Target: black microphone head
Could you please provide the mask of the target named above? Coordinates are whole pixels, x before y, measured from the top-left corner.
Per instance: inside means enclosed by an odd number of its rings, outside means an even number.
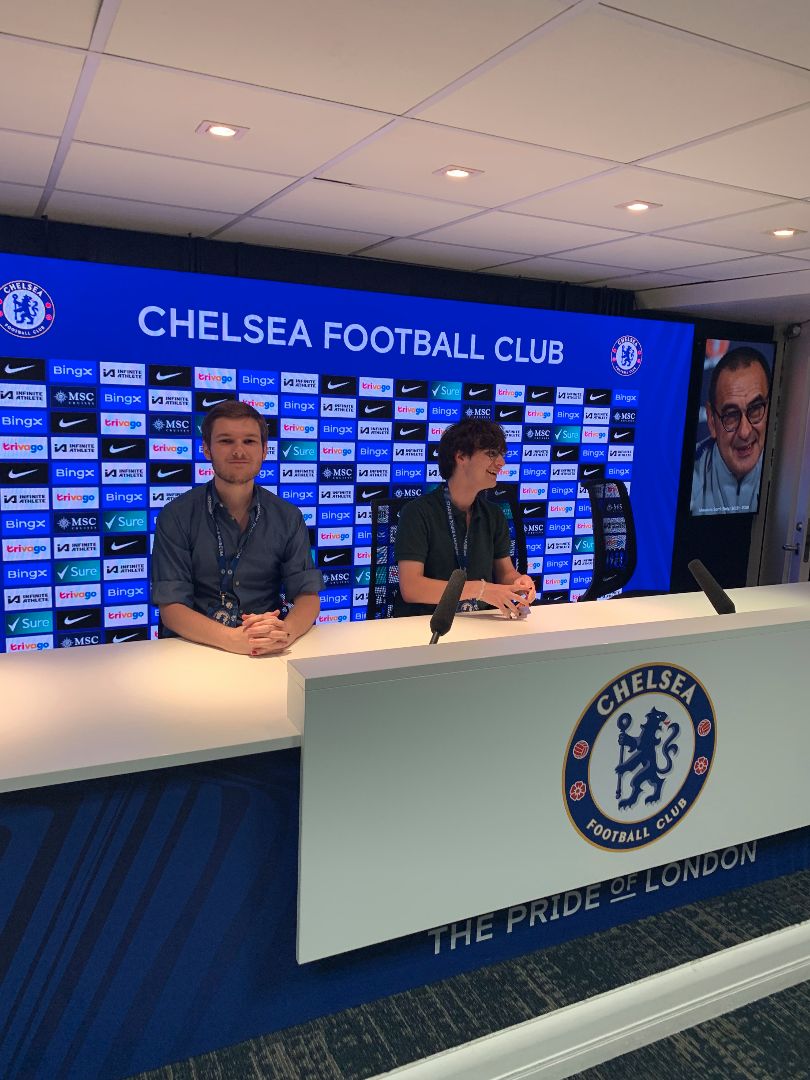
[[[452,625],[461,594],[467,579],[466,572],[460,569],[455,569],[452,573],[431,618],[430,627],[432,633],[442,636],[448,632]]]
[[[733,602],[713,576],[699,559],[693,559],[688,564],[688,568],[696,582],[718,614],[729,614],[737,612]]]

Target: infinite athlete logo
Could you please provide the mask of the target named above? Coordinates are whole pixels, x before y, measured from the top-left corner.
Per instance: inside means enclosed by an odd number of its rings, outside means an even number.
[[[630,376],[636,373],[641,366],[643,353],[642,347],[638,339],[630,335],[624,335],[615,342],[611,351],[611,363],[615,371],[621,376]]]
[[[18,280],[5,283],[0,289],[0,326],[13,336],[21,338],[36,338],[48,331],[52,327],[55,314],[54,302],[48,293],[36,283],[28,280]]]
[[[570,820],[582,837],[599,848],[614,851],[645,847],[677,825],[695,802],[709,776],[715,752],[716,724],[712,703],[704,687],[692,673],[677,666],[658,663],[631,669],[603,687],[588,704],[575,728],[568,745],[563,770],[563,797]]]

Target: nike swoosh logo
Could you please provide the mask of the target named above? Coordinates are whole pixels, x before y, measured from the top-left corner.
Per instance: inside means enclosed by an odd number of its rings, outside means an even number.
[[[156,381],[160,382],[165,381],[176,378],[182,376],[183,372],[181,371],[165,374],[159,372],[156,375]]]
[[[525,509],[523,512],[524,516],[529,516],[536,513],[539,513],[541,508],[537,507],[530,509]]]
[[[86,422],[86,418],[84,418],[74,421],[65,421],[60,419],[59,423],[59,427],[63,429],[72,427]]]
[[[62,571],[57,571],[57,575],[60,579],[60,580],[64,579],[64,578],[68,571],[69,567],[66,566]]]
[[[596,468],[592,469],[587,469],[583,470],[583,476],[586,477],[594,475],[598,473],[599,469]]]
[[[17,471],[13,470],[9,470],[9,479],[15,479],[22,478],[34,474],[37,470],[34,469],[30,470]]]
[[[112,454],[116,454],[124,452],[127,450],[135,448],[137,444],[128,444],[123,446],[117,447],[111,447],[109,452]]]
[[[475,390],[471,389],[469,392],[469,397],[479,396],[482,394],[486,393],[487,388],[484,388]]]
[[[341,388],[350,385],[348,380],[333,383],[330,379],[327,384],[327,390],[333,390]]]
[[[406,429],[402,428],[400,432],[400,437],[404,437],[410,434],[417,432],[420,429],[416,428],[410,428]]]
[[[501,418],[505,419],[509,417],[517,414],[517,409],[513,409],[508,411],[503,411],[501,414]]]
[[[122,550],[137,543],[137,541],[131,541],[120,544],[115,542],[111,543],[111,551],[117,551]]]
[[[384,404],[376,407],[365,407],[365,414],[369,414],[377,412],[385,408]]]
[[[536,393],[532,392],[530,396],[531,400],[535,400],[548,399],[549,396],[547,392],[540,393]]]
[[[573,448],[570,449],[558,451],[558,458],[561,458],[567,456],[573,452]]]
[[[411,393],[419,389],[421,384],[415,384],[407,387],[403,385],[401,388],[401,393],[404,395]]]
[[[332,562],[337,559],[342,557],[342,554],[339,554],[331,556],[325,554],[323,557],[323,561],[326,563]]]
[[[19,616],[18,618],[11,623],[9,623],[9,631],[14,632],[20,620]]]
[[[222,398],[210,400],[204,397],[202,403],[202,408],[208,408],[228,400],[227,398]]]
[[[595,394],[590,396],[589,401],[594,402],[604,399],[607,395],[603,393],[599,394]]]
[[[618,433],[614,435],[614,439],[616,440],[627,437],[630,433],[625,431],[625,432]]]
[[[122,643],[133,639],[137,637],[137,634],[120,635],[116,634],[112,639],[112,643]]]
[[[4,369],[4,373],[10,375],[33,369],[35,365],[11,366],[6,364]]]
[[[365,499],[370,499],[383,494],[383,489],[379,489],[372,492],[363,492],[361,496]]]
[[[75,624],[85,620],[91,617],[90,613],[89,613],[82,616],[74,617],[65,616],[64,623],[67,626],[71,626]]]
[[[179,469],[167,470],[159,469],[157,473],[157,478],[160,479],[167,478],[178,474],[183,471]]]

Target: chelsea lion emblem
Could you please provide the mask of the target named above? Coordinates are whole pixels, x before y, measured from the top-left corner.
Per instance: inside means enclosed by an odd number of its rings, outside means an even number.
[[[51,296],[37,283],[27,280],[14,280],[0,286],[0,325],[7,333],[20,338],[36,338],[47,332],[53,324],[55,309]]]
[[[615,342],[611,351],[611,364],[616,373],[623,376],[630,376],[635,374],[641,366],[643,354],[642,346],[638,339],[631,335],[624,335]]]
[[[582,714],[568,743],[563,771],[563,797],[570,820],[582,837],[599,848],[613,851],[640,848],[661,837],[678,824],[696,801],[709,776],[716,748],[716,723],[712,703],[704,687],[690,671],[673,664],[656,663],[633,668],[611,681],[596,694]]]

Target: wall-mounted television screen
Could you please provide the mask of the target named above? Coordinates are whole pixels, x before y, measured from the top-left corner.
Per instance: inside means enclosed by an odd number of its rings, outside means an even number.
[[[207,410],[228,397],[248,401],[267,419],[271,437],[259,482],[301,508],[324,580],[321,622],[344,622],[364,618],[371,563],[370,503],[373,498],[414,496],[440,482],[435,451],[445,426],[465,417],[491,418],[503,425],[509,452],[500,479],[524,505],[529,565],[543,603],[576,600],[591,582],[594,545],[584,479],[623,479],[629,486],[637,524],[638,564],[631,588],[668,590],[692,339],[690,325],[57,260],[0,254],[0,526],[2,534],[3,618],[0,648],[16,652],[155,637],[158,612],[149,604],[149,560],[156,515],[175,496],[213,476],[202,449],[199,424]]]
[[[693,517],[757,512],[759,504],[764,446],[768,421],[775,345],[708,338],[705,347],[704,369],[691,488],[690,509]]]

